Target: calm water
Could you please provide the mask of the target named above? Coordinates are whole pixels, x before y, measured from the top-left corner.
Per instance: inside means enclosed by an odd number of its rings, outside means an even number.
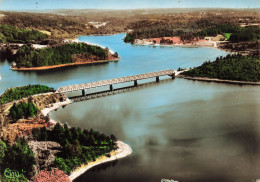
[[[135,182],[153,181],[157,182],[164,178],[177,180],[181,182],[232,181],[242,182],[260,178],[260,153],[259,149],[260,137],[260,96],[259,87],[249,86],[242,86],[191,81],[180,79],[166,79],[158,83],[148,83],[143,85],[141,89],[133,89],[125,93],[72,104],[51,113],[51,117],[62,122],[68,122],[70,125],[88,129],[93,128],[107,134],[114,134],[133,148],[133,154],[116,162],[109,163],[94,168],[74,181],[81,182],[85,181],[102,182],[128,181]],[[0,63],[0,74],[2,78],[0,83],[2,93],[7,87],[35,83],[47,84],[56,88],[63,85],[88,82],[166,69],[176,69],[180,67],[191,67],[199,65],[207,59],[213,59],[218,56],[227,54],[225,52],[211,48],[154,47],[150,46],[133,46],[122,42],[123,34],[109,36],[83,36],[78,39],[106,46],[119,53],[122,59],[117,63],[113,63],[91,66],[76,67],[71,69],[56,71],[26,73],[22,72],[13,72],[8,69],[8,63],[4,62]]]

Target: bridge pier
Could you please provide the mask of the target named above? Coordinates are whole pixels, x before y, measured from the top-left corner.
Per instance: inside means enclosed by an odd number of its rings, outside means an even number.
[[[134,80],[134,86],[137,86],[138,84],[137,80]]]
[[[113,85],[111,83],[110,87],[110,91],[114,90],[113,89]]]
[[[85,90],[84,88],[82,91],[82,96],[85,96],[86,95]]]
[[[156,76],[156,82],[159,82],[159,76]]]

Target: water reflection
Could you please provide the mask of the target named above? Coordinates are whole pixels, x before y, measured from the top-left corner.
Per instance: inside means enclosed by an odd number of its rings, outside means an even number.
[[[133,148],[134,153],[130,156],[118,161],[117,165],[104,171],[90,171],[76,180],[77,181],[159,181],[163,178],[174,179],[182,182],[191,181],[249,181],[260,177],[258,172],[260,164],[259,155],[259,128],[260,116],[259,112],[260,102],[258,87],[251,86],[247,87],[212,83],[194,82],[181,79],[176,79],[170,82],[164,82],[138,90],[73,104],[52,114],[53,117],[62,121],[73,121],[69,124],[86,128],[94,128],[108,134],[114,133],[122,140],[130,144]]]

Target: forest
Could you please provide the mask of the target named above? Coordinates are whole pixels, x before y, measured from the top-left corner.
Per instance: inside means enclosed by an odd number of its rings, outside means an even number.
[[[237,33],[241,31],[241,28],[237,26],[230,24],[220,24],[209,28],[207,28],[194,34],[194,36],[199,37],[212,36],[216,36],[217,34],[230,33]]]
[[[225,33],[229,33],[228,37],[229,41],[233,42],[248,41],[256,41],[260,39],[260,28],[258,27],[240,27],[236,25],[228,24],[221,24],[215,25],[200,31],[197,30],[199,29],[181,29],[173,25],[162,24],[164,25],[158,24],[153,25],[148,24],[148,25],[149,26],[136,29],[135,28],[133,32],[128,33],[123,41],[133,43],[135,38],[136,39],[154,38],[163,37],[167,37],[180,36],[181,38],[189,40],[193,38],[198,37],[203,38],[207,36],[216,36],[217,34],[221,34],[225,35]]]
[[[106,154],[115,149],[115,142],[116,138],[113,134],[110,137],[100,133],[92,129],[89,131],[85,129],[83,131],[79,128],[74,128],[76,127],[69,128],[67,124],[64,124],[64,127],[58,123],[52,128],[54,129],[49,130],[44,127],[39,129],[34,129],[33,133],[35,140],[40,141],[53,141],[57,142],[62,146],[62,150],[55,158],[53,163],[53,167],[57,167],[64,172],[69,175],[71,171],[82,164],[85,164],[91,161],[95,161],[99,157]]]
[[[10,145],[6,143],[0,139],[0,165],[3,170],[7,168],[18,171],[20,175],[18,181],[21,182],[28,182],[28,177],[30,177],[30,173],[32,170],[35,163],[34,155],[32,151],[29,147],[27,141],[24,139],[19,139],[15,144],[11,145]],[[3,173],[3,171],[0,172]]]
[[[20,29],[10,25],[8,25],[2,24],[4,25],[0,25],[0,43],[28,43],[34,41],[40,41],[45,39],[49,37],[45,34],[36,30],[22,29]]]
[[[33,95],[43,93],[56,91],[54,89],[44,85],[28,85],[26,86],[17,87],[11,88],[6,90],[3,95],[0,96],[0,104],[2,104],[10,102],[16,100]]]
[[[66,64],[75,62],[75,60],[73,60],[73,55],[87,53],[85,54],[92,55],[98,57],[99,60],[103,60],[107,59],[108,55],[108,50],[102,48],[98,46],[89,45],[85,43],[70,43],[68,44],[64,44],[56,46],[45,48],[40,49],[36,49],[29,45],[25,45],[19,48],[16,55],[15,56],[16,67],[20,68],[21,67],[33,67],[48,66],[53,65]]]
[[[48,32],[50,37],[53,38],[68,38],[73,37],[72,34],[75,36],[75,35],[82,34],[89,34],[96,30],[93,26],[85,26],[86,22],[81,19],[80,20],[76,17],[58,16],[60,15],[51,14],[45,13],[47,14],[35,13],[28,13],[22,12],[24,13],[16,12],[5,12],[5,17],[0,20],[1,24],[6,24],[17,27],[18,28],[24,29],[26,28],[30,29],[47,31]]]
[[[78,167],[82,164],[86,164],[91,161],[95,161],[99,157],[105,155],[110,157],[108,153],[117,148],[115,143],[116,137],[112,134],[111,136],[107,136],[96,131],[92,129],[88,131],[89,130],[84,129],[83,131],[79,128],[71,127],[70,129],[66,123],[63,127],[58,123],[53,127],[48,129],[44,127],[40,128],[35,128],[32,133],[33,140],[40,141],[54,141],[59,143],[62,147],[60,152],[55,157],[55,159],[50,167],[58,168],[64,172],[69,175],[71,171]],[[2,169],[8,168],[12,170],[17,170],[21,174],[18,180],[20,182],[27,182],[32,176],[33,166],[36,164],[33,151],[29,148],[28,141],[23,138],[19,138],[13,145],[10,145],[4,141],[0,140],[0,165]],[[3,171],[0,172],[3,174]]]
[[[205,62],[200,66],[184,72],[182,74],[186,76],[199,77],[204,77],[222,79],[227,80],[248,81],[255,82],[260,81],[260,59],[256,57],[248,56],[243,56],[238,54],[236,55],[229,55],[229,54],[225,57],[217,57],[215,61],[213,62],[207,61]]]
[[[9,114],[13,120],[14,122],[21,118],[26,118],[36,115],[36,114],[38,110],[34,103],[30,102],[29,103],[25,103],[21,102],[22,103],[14,103],[12,107],[10,109],[10,114]]]
[[[186,29],[178,28],[175,27],[177,26],[164,24],[163,25],[159,24],[160,25],[153,25],[148,27],[144,27],[140,29],[137,29],[132,32],[128,33],[127,34],[124,40],[126,42],[130,42],[130,43],[134,42],[134,39],[138,39],[153,38],[164,37],[183,36],[192,35],[191,39],[193,37],[194,37],[191,31]]]
[[[232,42],[251,41],[256,41],[260,39],[260,28],[258,27],[240,27],[228,24],[221,24],[214,27],[208,28],[204,30],[194,34],[195,37],[215,36],[218,34],[222,34],[225,35],[225,33],[231,33],[228,38],[228,40]]]
[[[147,28],[150,29],[157,29],[163,26],[168,27],[166,26],[173,27],[177,30],[182,30],[187,33],[191,32],[195,33],[210,27],[220,24],[233,24],[238,25],[238,23],[255,23],[260,21],[259,9],[241,9],[237,10],[233,9],[232,10],[226,9],[212,9],[198,8],[196,9],[171,8],[167,9],[149,9],[127,10],[94,10],[88,9],[79,11],[77,10],[48,10],[36,11],[28,13],[24,12],[0,12],[6,16],[0,19],[0,24],[8,24],[22,29],[26,28],[31,29],[47,31],[52,39],[67,38],[71,38],[79,35],[123,33],[130,29],[134,30],[139,30]],[[93,26],[90,22],[106,22],[106,26],[97,27]]]

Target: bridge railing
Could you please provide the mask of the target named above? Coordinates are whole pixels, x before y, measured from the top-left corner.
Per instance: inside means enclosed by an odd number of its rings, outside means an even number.
[[[168,76],[174,77],[175,73],[175,71],[173,70],[163,70],[165,71],[160,71],[142,74],[130,76],[123,77],[112,79],[105,80],[87,83],[81,84],[72,85],[61,87],[58,88],[56,92],[61,93],[70,92],[74,91],[81,90],[98,87],[109,85],[111,85],[121,83],[134,81],[156,77],[170,75]]]

